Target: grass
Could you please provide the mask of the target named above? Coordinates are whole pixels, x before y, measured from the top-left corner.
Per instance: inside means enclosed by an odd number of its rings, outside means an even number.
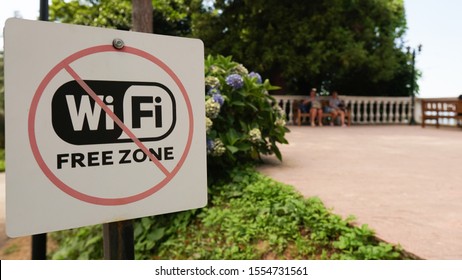
[[[19,251],[20,249],[18,245],[16,244],[14,244],[10,246],[5,249],[4,248],[3,254],[8,255],[12,254]]]
[[[0,172],[4,172],[5,170],[5,151],[4,149],[0,149]]]
[[[343,219],[326,208],[318,198],[304,198],[290,186],[273,180],[257,172],[251,167],[239,167],[231,172],[230,179],[219,182],[209,188],[210,201],[206,208],[189,211],[139,219],[134,222],[135,246],[136,259],[242,259],[247,260],[274,259],[407,259],[400,247],[378,241],[374,236],[374,232],[365,225],[353,226],[354,218]],[[101,225],[60,232],[53,235],[59,243],[59,250],[54,253],[53,259],[102,259],[102,240]]]

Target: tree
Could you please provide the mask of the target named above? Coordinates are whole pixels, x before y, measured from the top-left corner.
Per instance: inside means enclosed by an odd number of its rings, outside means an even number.
[[[327,90],[337,89],[341,94],[360,95],[408,95],[411,74],[410,57],[406,54],[402,37],[406,29],[405,14],[403,0],[332,0],[314,1],[294,0],[290,1],[270,0],[153,0],[153,23],[156,33],[179,36],[191,36],[203,39],[208,54],[219,54],[228,55],[270,78],[273,84],[283,87],[285,92],[306,93],[311,86]],[[130,0],[113,1],[107,0],[52,0],[50,16],[52,20],[70,23],[109,27],[128,30],[132,28]]]
[[[64,23],[78,24],[82,25],[114,28],[122,30],[129,30],[131,27],[131,15],[132,9],[130,0],[115,1],[107,0],[86,0],[82,1],[76,0],[67,1],[63,0],[52,0],[52,3],[49,8],[50,10],[50,21],[56,21]]]
[[[133,9],[132,14],[133,30],[135,31],[149,33],[153,33],[153,21],[152,12],[148,12],[153,10],[153,8],[151,0],[132,0],[132,5]]]
[[[210,8],[193,19],[193,32],[196,37],[200,37],[204,42],[208,52],[229,55],[259,71],[270,75],[273,82],[283,80],[281,86],[287,85],[290,91],[307,92],[307,87],[323,87],[328,90],[336,89],[343,93],[359,95],[408,95],[405,77],[409,77],[410,68],[407,62],[409,58],[403,51],[402,37],[406,28],[403,0],[375,0],[371,1],[351,0],[335,0],[313,1],[294,0],[290,1],[268,0],[216,0]]]
[[[128,30],[132,29],[132,0],[126,0],[114,1],[110,0],[53,0],[50,9],[50,20],[59,22],[92,26],[113,28],[123,30]],[[201,1],[197,0],[152,0],[153,10],[152,14],[155,33],[160,34],[179,36],[185,36],[191,33],[190,21],[191,13],[191,7],[199,6]]]

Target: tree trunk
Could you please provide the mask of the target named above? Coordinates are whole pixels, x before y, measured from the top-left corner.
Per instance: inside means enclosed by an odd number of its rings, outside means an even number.
[[[132,15],[133,31],[149,33],[153,33],[153,8],[151,0],[132,0]]]

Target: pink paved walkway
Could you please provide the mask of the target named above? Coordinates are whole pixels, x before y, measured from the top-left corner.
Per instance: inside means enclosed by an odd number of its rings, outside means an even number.
[[[376,231],[377,236],[389,242],[402,245],[405,250],[425,259],[462,259],[462,129],[441,129],[404,126],[353,126],[349,128],[326,127],[290,126],[291,132],[286,136],[291,144],[280,146],[284,158],[282,164],[272,157],[265,157],[266,164],[258,169],[276,180],[295,186],[305,197],[316,196],[320,197],[326,206],[342,216],[355,215],[359,224],[367,224]]]

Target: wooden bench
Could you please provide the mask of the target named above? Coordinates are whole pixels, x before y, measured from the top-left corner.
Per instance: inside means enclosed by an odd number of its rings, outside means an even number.
[[[425,99],[421,99],[422,103],[422,127],[425,127],[427,120],[436,120],[436,127],[439,128],[440,122],[443,119],[455,119],[459,126],[462,119],[462,100],[458,99],[440,98],[427,98]]]
[[[295,100],[293,103],[293,122],[298,125],[300,126],[302,123],[302,119],[305,118],[310,118],[310,113],[308,112],[302,112],[300,108],[300,106],[303,102],[306,99],[301,99],[303,100]],[[346,106],[345,113],[345,124],[348,126],[352,125],[351,124],[351,110],[347,107]],[[323,120],[325,119],[332,118],[334,114],[330,113],[324,113],[323,111]],[[328,100],[324,99],[322,101],[321,99],[322,107],[323,108],[327,106],[328,106],[329,102]]]

